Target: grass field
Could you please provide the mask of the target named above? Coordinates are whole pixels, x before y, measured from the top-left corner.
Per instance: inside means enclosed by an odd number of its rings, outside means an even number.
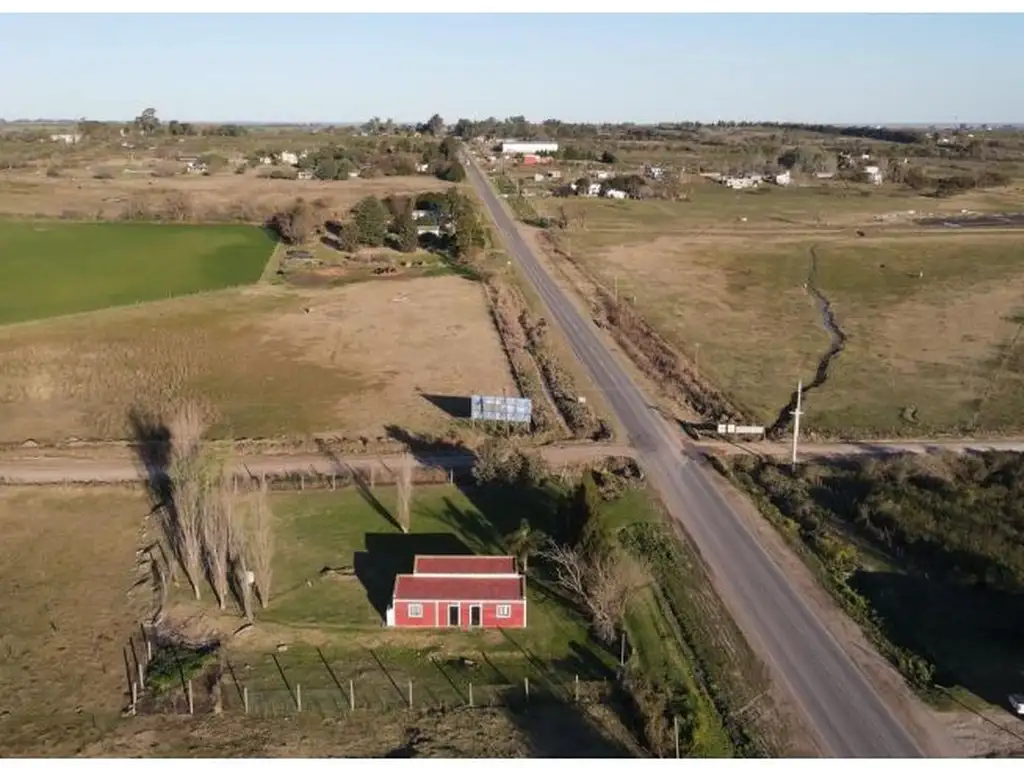
[[[0,636],[5,662],[0,668],[5,700],[0,712],[0,754],[113,754],[220,755],[236,753],[383,756],[387,754],[524,756],[531,755],[627,756],[637,749],[612,711],[590,696],[587,682],[606,667],[607,657],[592,655],[581,621],[561,605],[531,593],[531,629],[507,640],[496,633],[405,633],[382,630],[365,592],[355,584],[318,579],[317,572],[324,564],[350,563],[373,534],[411,539],[428,534],[447,534],[465,545],[499,547],[497,536],[521,512],[503,497],[468,497],[454,488],[418,490],[411,534],[400,534],[376,511],[376,504],[391,505],[387,491],[371,502],[352,490],[335,493],[273,494],[280,546],[275,563],[277,593],[272,610],[260,615],[256,628],[228,645],[228,656],[242,683],[251,687],[254,714],[283,715],[289,698],[281,677],[302,685],[310,717],[241,718],[230,695],[225,718],[197,717],[189,737],[181,738],[181,718],[173,718],[178,736],[166,733],[170,720],[158,716],[122,721],[117,714],[126,702],[123,647],[150,604],[148,586],[130,600],[124,594],[135,579],[135,550],[152,539],[142,534],[147,500],[138,490],[0,490],[0,520],[6,533],[0,546],[0,604],[5,620]],[[579,663],[586,701],[575,707],[545,698],[545,673],[570,682],[576,668]],[[469,681],[477,682],[477,707],[496,701],[502,708],[448,713],[422,711],[440,703],[461,704]],[[354,679],[359,700],[355,713],[337,705],[341,695],[315,649],[320,649],[340,680]],[[534,703],[525,707],[504,700],[528,675],[534,678]],[[388,677],[403,685],[413,676],[420,704],[411,713]],[[467,671],[449,669],[443,658],[464,654],[477,659],[478,666]],[[227,626],[233,622],[212,611],[205,626]],[[274,651],[281,665],[280,674],[267,651]],[[425,738],[412,737],[417,728],[430,732]]]
[[[535,198],[531,201],[541,214],[555,217],[562,206],[571,220],[583,217],[583,226],[574,228],[574,242],[583,252],[618,245],[652,244],[661,239],[685,235],[725,233],[739,237],[759,238],[767,230],[777,234],[789,230],[815,230],[832,227],[881,227],[931,214],[958,214],[964,209],[976,212],[1018,210],[1024,209],[1024,196],[1017,189],[980,190],[948,199],[927,198],[912,192],[889,188],[868,189],[861,185],[766,187],[759,191],[735,191],[699,179],[691,184],[692,202],[615,200],[570,198]]]
[[[301,290],[279,286],[252,287],[0,329],[0,442],[126,437],[126,414],[135,403],[164,411],[185,398],[201,397],[220,414],[213,434],[231,437],[274,437],[330,432],[371,439],[384,436],[390,423],[414,430],[442,430],[452,418],[423,395],[469,395],[474,391],[515,392],[508,366],[479,285],[451,275],[413,280],[386,279],[327,290]]]
[[[116,712],[123,706],[126,683],[122,646],[149,606],[149,593],[144,590],[140,600],[126,598],[126,592],[135,580],[135,552],[140,543],[147,506],[141,493],[106,489],[35,490],[0,488],[0,584],[0,613],[4,618],[0,631],[0,687],[5,693],[0,709],[0,732],[9,730],[5,718],[55,723],[64,715],[80,712]]]
[[[210,176],[183,176],[155,179],[135,174],[120,174],[109,180],[91,178],[86,172],[79,178],[48,178],[37,172],[10,171],[0,173],[0,215],[23,217],[60,217],[117,219],[124,213],[129,200],[139,207],[159,208],[169,195],[184,196],[190,211],[200,218],[213,215],[260,223],[268,216],[300,197],[310,200],[322,199],[330,209],[341,215],[360,199],[368,195],[384,197],[390,194],[412,194],[433,190],[443,190],[452,185],[429,176],[375,178],[333,182],[269,179],[226,173]]]
[[[1024,309],[1024,248],[1017,233],[952,230],[920,232],[905,226],[865,225],[866,238],[846,229],[791,224],[760,228],[754,236],[735,223],[685,232],[686,223],[672,224],[663,211],[599,201],[587,210],[586,229],[568,234],[568,251],[607,287],[616,282],[620,297],[636,298],[636,307],[675,348],[696,362],[699,372],[737,400],[759,423],[772,424],[787,403],[799,377],[808,385],[830,344],[819,303],[804,288],[810,274],[812,248],[818,257],[814,284],[830,302],[847,344],[831,366],[827,383],[806,394],[804,424],[809,432],[856,437],[877,434],[916,434],[1024,430],[1018,319]],[[673,204],[685,220],[687,204],[651,203],[662,208]],[[774,199],[791,191],[775,190],[764,198]]]
[[[0,220],[0,250],[3,254],[4,279],[0,285],[0,324],[62,315],[154,300],[249,283],[258,280],[274,244],[260,228],[241,226],[184,226],[129,223],[76,223]]]

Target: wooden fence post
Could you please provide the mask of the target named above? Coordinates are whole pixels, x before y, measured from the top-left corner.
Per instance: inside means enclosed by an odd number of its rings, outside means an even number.
[[[296,683],[295,690],[297,711],[301,713],[302,711],[302,704],[301,685],[298,683]]]
[[[574,700],[578,702],[579,700],[579,675],[576,673],[574,681]]]
[[[469,682],[468,693],[468,697],[469,707],[474,707],[473,696],[473,686],[472,682]]]
[[[530,692],[529,685],[529,681],[528,677],[524,677],[524,686],[525,696],[528,703],[529,697]]]
[[[300,491],[304,491],[304,473],[299,472],[300,486]]]
[[[679,759],[680,757],[679,730],[679,725],[678,716],[674,716],[673,720],[674,722],[674,731],[675,753],[676,758]]]
[[[147,664],[152,662],[152,643],[148,638],[146,641]]]
[[[332,472],[331,477],[331,489],[332,491],[336,490],[336,474]]]
[[[144,685],[144,666],[140,661],[137,665],[137,677],[140,688]]]
[[[413,682],[411,677],[408,682],[408,694],[409,708],[412,709],[413,707]]]
[[[136,716],[137,712],[138,688],[137,682],[133,681],[131,684],[131,714]]]
[[[243,704],[244,712],[247,716],[249,713],[249,701],[248,688],[243,686]]]
[[[354,685],[354,681],[350,679],[350,683],[349,687],[350,689],[349,693],[350,693],[349,699],[350,703],[350,710],[353,711],[355,710]]]
[[[187,684],[187,695],[189,714],[192,715],[194,714],[194,704],[193,691],[192,680],[189,680]]]

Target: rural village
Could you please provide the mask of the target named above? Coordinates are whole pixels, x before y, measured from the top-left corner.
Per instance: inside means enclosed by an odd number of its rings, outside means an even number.
[[[0,514],[3,524],[0,606],[0,756],[809,757],[833,754],[839,736],[803,709],[816,679],[839,681],[821,697],[847,695],[849,675],[885,704],[900,731],[877,749],[935,756],[1006,756],[1024,754],[1024,667],[1019,605],[1024,584],[1024,133],[1001,125],[900,128],[764,123],[586,124],[432,116],[420,125],[373,118],[361,126],[188,124],[146,108],[131,122],[0,122]],[[784,635],[829,636],[844,667],[818,667],[797,685],[781,677],[786,663],[815,662]],[[801,608],[775,625],[764,609],[778,580]],[[692,497],[676,496],[674,482],[691,482]]]

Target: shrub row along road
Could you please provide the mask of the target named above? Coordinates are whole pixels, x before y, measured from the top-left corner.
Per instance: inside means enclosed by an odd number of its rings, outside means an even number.
[[[716,586],[741,627],[797,701],[827,754],[838,757],[922,757],[921,749],[805,601],[785,579],[782,572],[707,476],[701,455],[658,415],[584,318],[539,263],[479,168],[466,156],[470,179],[502,236],[507,249],[535,288],[628,434],[651,481],[669,512],[683,523],[712,572]]]

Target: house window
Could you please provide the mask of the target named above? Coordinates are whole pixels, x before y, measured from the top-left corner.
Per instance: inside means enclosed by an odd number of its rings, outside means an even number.
[[[422,604],[418,603],[410,603],[408,607],[408,616],[411,618],[421,618],[423,615],[423,608]]]
[[[508,604],[499,604],[497,607],[497,617],[500,618],[506,619],[511,617],[511,606]]]

